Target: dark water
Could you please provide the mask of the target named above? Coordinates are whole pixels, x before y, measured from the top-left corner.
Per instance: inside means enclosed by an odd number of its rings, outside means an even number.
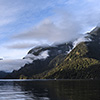
[[[1,80],[0,83],[0,100],[100,100],[100,80],[34,80],[36,81],[28,80],[24,81],[14,80]]]

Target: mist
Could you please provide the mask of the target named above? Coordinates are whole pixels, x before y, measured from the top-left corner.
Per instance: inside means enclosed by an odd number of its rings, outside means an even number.
[[[0,71],[11,72],[14,70],[17,70],[24,66],[25,64],[32,63],[32,60],[30,59],[7,59],[5,60],[0,60]]]

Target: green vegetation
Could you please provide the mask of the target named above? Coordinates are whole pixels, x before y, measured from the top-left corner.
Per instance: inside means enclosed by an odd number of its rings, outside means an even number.
[[[70,79],[71,77],[71,79],[76,78],[76,79],[78,78],[82,79],[80,78],[95,78],[98,77],[94,74],[95,77],[92,77],[94,76],[90,74],[90,75],[89,77],[89,73],[91,73],[92,67],[94,69],[94,67],[92,66],[98,66],[96,65],[100,66],[100,61],[96,59],[92,58],[89,58],[88,55],[88,49],[86,45],[88,43],[80,43],[76,48],[72,50],[72,52],[68,55],[66,57],[63,61],[59,66],[55,67],[51,70],[48,72],[46,72],[48,73],[41,78],[66,78]],[[95,69],[95,70],[99,70],[97,69]],[[91,70],[88,69],[90,69],[91,67]]]
[[[69,54],[66,54],[66,51],[69,50],[69,45],[72,49],[72,44],[67,44],[67,47],[66,44],[62,44],[57,47],[50,47],[42,48],[40,47],[30,50],[29,53],[33,53],[35,55],[39,55],[42,51],[49,50],[49,57],[47,59],[43,60],[37,60],[35,61],[31,64],[26,65],[19,70],[17,71],[12,71],[14,72],[10,74],[6,77],[9,78],[17,78],[24,79],[28,78],[35,79],[100,79],[100,28],[98,29],[91,31],[93,32],[88,33],[88,37],[87,35],[86,38],[90,38],[92,40],[87,42],[82,42],[77,45]],[[56,51],[59,51],[60,49],[61,53],[60,53]],[[37,50],[38,49],[40,50]]]
[[[27,77],[23,75],[22,76],[21,74],[19,79],[27,79]]]

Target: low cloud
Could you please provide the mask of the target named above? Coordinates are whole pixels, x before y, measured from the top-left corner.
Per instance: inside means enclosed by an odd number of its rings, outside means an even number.
[[[41,52],[40,54],[36,56],[32,54],[31,53],[26,55],[24,58],[27,59],[37,60],[38,59],[47,59],[45,58],[49,57],[48,50]]]
[[[29,59],[16,59],[14,60],[0,60],[0,71],[3,71],[10,72],[14,70],[17,70],[24,66],[25,64],[30,63],[33,61]]]
[[[0,71],[12,72],[13,70],[17,70],[24,66],[26,64],[32,63],[34,61],[32,60],[42,59],[46,59],[49,55],[48,56],[48,51],[47,50],[42,52],[37,56],[31,54],[27,54],[24,58],[25,59],[17,59],[11,60],[5,59],[7,60],[0,60]]]
[[[25,49],[8,49],[7,46],[6,48],[4,44],[3,47],[1,44],[0,49],[2,52],[0,54],[0,58],[7,59],[17,59],[22,58],[26,55],[29,50],[29,48]]]

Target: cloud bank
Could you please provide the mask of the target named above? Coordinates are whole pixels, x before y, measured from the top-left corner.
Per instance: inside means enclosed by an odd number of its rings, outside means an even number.
[[[38,41],[40,42],[44,40],[46,44],[47,43],[50,44],[57,42],[65,42],[73,40],[81,36],[79,35],[82,34],[86,32],[92,30],[90,29],[98,25],[100,17],[100,8],[99,6],[100,4],[98,0],[95,1],[91,0],[81,0],[83,1],[77,0],[69,0],[65,2],[64,3],[63,1],[64,5],[63,7],[55,7],[52,12],[55,14],[51,16],[50,16],[45,19],[45,18],[42,20],[36,25],[31,28],[19,33],[14,35],[11,39],[18,40],[24,40],[28,41],[32,40],[34,41]]]
[[[48,50],[42,52],[37,56],[36,56],[32,54],[28,54],[23,58],[25,59],[12,59],[14,60],[8,59],[4,60],[0,60],[0,71],[12,72],[13,70],[17,70],[24,66],[26,64],[32,63],[34,60],[41,59],[47,59],[45,58],[49,57]]]
[[[16,59],[14,60],[0,60],[0,71],[3,71],[10,72],[14,70],[17,70],[24,66],[25,64],[30,63],[33,61],[29,59]]]
[[[70,18],[72,16],[66,15],[68,16],[64,15],[62,16],[65,18],[60,19],[60,22],[58,26],[55,22],[51,21],[53,20],[47,19],[43,20],[40,24],[25,32],[23,32],[12,37],[12,39],[21,40],[27,40],[29,41],[30,39],[33,40],[31,39],[35,40],[40,41],[44,40],[49,42],[47,43],[51,42],[50,43],[60,42],[64,42],[69,41],[76,38],[77,37],[78,37],[80,30],[80,26],[76,24],[78,23]]]

